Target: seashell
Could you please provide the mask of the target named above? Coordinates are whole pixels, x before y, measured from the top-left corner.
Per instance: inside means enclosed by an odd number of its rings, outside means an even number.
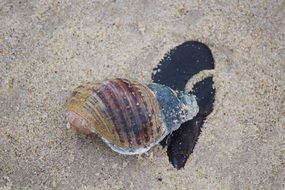
[[[78,131],[86,134],[95,133],[112,149],[118,153],[131,155],[144,153],[157,144],[167,135],[178,129],[182,123],[191,119],[198,113],[199,109],[194,95],[187,94],[183,92],[176,92],[164,85],[153,83],[145,85],[133,80],[117,78],[100,82],[89,83],[77,87],[67,99],[66,106],[66,115],[68,122],[68,126]]]

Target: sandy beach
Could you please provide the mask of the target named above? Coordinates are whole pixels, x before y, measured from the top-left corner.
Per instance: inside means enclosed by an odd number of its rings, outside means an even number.
[[[285,42],[285,1],[234,1],[217,2],[168,0],[158,1],[145,0],[125,1],[118,0],[84,1],[57,1],[49,0],[29,1],[1,0],[0,7],[0,190],[17,189],[166,189],[285,189],[285,56],[284,52]],[[166,150],[159,146],[154,147],[146,154],[138,156],[126,156],[115,153],[96,136],[86,137],[66,128],[66,120],[64,116],[64,102],[73,89],[84,82],[116,77],[135,79],[145,83],[151,82],[151,72],[170,49],[188,40],[197,40],[206,44],[211,48],[215,61],[214,77],[216,92],[216,98],[214,110],[208,118],[199,140],[184,169],[178,171],[172,167],[168,160]]]

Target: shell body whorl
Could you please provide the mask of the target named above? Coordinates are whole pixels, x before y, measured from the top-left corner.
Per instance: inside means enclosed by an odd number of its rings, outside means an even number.
[[[108,80],[101,83],[92,83],[76,88],[69,98],[67,100],[66,108],[68,121],[70,125],[85,133],[94,132],[100,136],[113,150],[125,154],[135,154],[144,152],[152,146],[160,141],[168,133],[164,123],[161,119],[161,114],[159,106],[154,93],[145,85],[137,82],[124,79],[114,79],[112,80]]]
[[[122,154],[140,154],[145,152],[155,145],[159,143],[166,135],[179,128],[182,123],[194,117],[198,113],[198,108],[196,100],[194,96],[180,92],[178,93],[163,85],[152,83],[147,85],[131,80],[118,78],[102,82],[90,83],[80,86],[76,88],[66,102],[66,113],[69,126],[80,132],[87,134],[93,132],[100,136],[113,150]]]

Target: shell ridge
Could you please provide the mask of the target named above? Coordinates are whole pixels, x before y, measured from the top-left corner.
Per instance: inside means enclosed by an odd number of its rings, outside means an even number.
[[[131,98],[137,99],[136,98],[138,97],[134,96],[132,97],[132,92],[133,92],[135,91],[132,86],[127,86],[129,85],[124,82],[126,81],[122,81],[119,79],[115,80],[117,81],[116,86],[117,84],[119,89],[120,88],[124,94],[126,102],[128,102],[130,105],[130,109],[127,109],[128,112],[131,117],[130,119],[131,121],[133,117],[135,119],[135,123],[131,123],[131,126],[134,134],[136,138],[135,137],[137,145],[139,145],[142,143],[140,138],[139,135],[140,130],[133,130],[135,129],[139,129],[137,128],[140,124],[141,127],[143,124],[143,123],[141,120],[139,115],[138,114],[139,111],[136,109],[140,109],[140,107],[137,107],[133,99]],[[125,90],[126,88],[127,90],[127,91]]]
[[[131,120],[126,112],[127,111],[128,113],[128,109],[125,109],[125,105],[127,107],[129,102],[125,102],[123,98],[121,98],[123,94],[123,92],[117,85],[114,81],[110,81],[110,82],[108,86],[109,90],[112,91],[113,96],[113,100],[116,99],[117,105],[119,109],[118,108],[118,112],[120,112],[122,116],[119,120],[123,121],[123,126],[121,126],[124,132],[126,133],[129,144],[131,146],[133,145],[133,141],[132,140],[134,139],[133,135],[134,135],[133,131],[131,127],[132,125]],[[126,103],[128,104],[125,104]]]
[[[92,94],[88,99],[88,100],[85,104],[86,108],[89,108],[91,111],[92,116],[93,114],[94,125],[98,125],[98,123],[101,123],[102,126],[101,125],[100,130],[108,131],[108,133],[112,133],[114,131],[111,131],[110,127],[108,127],[106,126],[111,126],[113,124],[107,121],[110,121],[103,118],[108,117],[109,117],[105,110],[106,109],[101,109],[105,106],[104,105],[101,100],[98,96],[94,90]],[[99,126],[94,126],[95,128],[99,128]],[[103,125],[105,127],[102,127]],[[103,113],[100,112],[102,111]]]
[[[148,109],[149,107],[145,101],[145,99],[149,96],[142,96],[142,95],[139,91],[139,89],[144,87],[142,84],[138,83],[139,84],[125,80],[122,81],[126,84],[124,85],[130,86],[133,90],[133,94],[132,96],[135,100],[134,105],[135,103],[135,107],[136,107],[142,112],[138,112],[139,116],[137,117],[142,117],[145,122],[141,122],[142,127],[140,130],[140,138],[144,139],[145,142],[149,142],[149,135],[148,128],[150,128],[150,122],[151,118],[147,117],[144,116],[147,115],[148,115]],[[137,106],[136,103],[139,103],[140,105],[141,106]],[[147,92],[146,90],[145,92]],[[143,104],[143,108],[142,106]],[[130,85],[131,84],[133,85]]]
[[[108,85],[103,85],[104,89],[103,90],[99,90],[98,89],[97,94],[100,98],[106,107],[108,115],[109,115],[112,120],[114,124],[115,129],[119,137],[120,142],[125,145],[125,138],[122,136],[125,136],[122,132],[121,128],[118,126],[116,122],[117,122],[116,116],[112,108],[112,103],[113,105],[115,104],[116,106],[117,102],[116,104],[113,99],[110,94],[111,94],[108,88],[105,87]]]
[[[134,94],[133,97],[141,97],[141,102],[144,106],[143,113],[146,120],[146,122],[143,126],[143,136],[146,142],[147,142],[151,139],[148,138],[150,137],[149,135],[150,133],[148,129],[152,130],[152,128],[150,126],[151,121],[151,117],[149,117],[149,109],[147,108],[150,108],[149,104],[154,105],[156,104],[152,104],[151,101],[147,101],[148,99],[152,100],[152,98],[149,98],[151,94],[147,94],[149,93],[149,89],[145,88],[145,85],[142,84],[138,82],[134,81],[132,81],[132,83],[129,81],[125,79],[120,79],[123,80],[128,86],[131,83],[132,85],[134,90]],[[141,91],[143,90],[144,93],[148,93],[145,95],[143,95]],[[148,115],[148,117],[145,117],[145,115]]]

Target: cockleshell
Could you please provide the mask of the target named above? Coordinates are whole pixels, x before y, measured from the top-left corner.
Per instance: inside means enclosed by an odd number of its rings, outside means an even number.
[[[198,112],[198,108],[195,96],[186,94],[182,92],[175,92],[171,89],[163,85],[153,83],[145,85],[133,80],[117,78],[101,82],[87,83],[76,88],[68,98],[66,104],[66,113],[69,126],[83,133],[95,133],[101,137],[103,141],[115,151],[122,154],[140,154],[146,152],[153,146],[160,142],[166,135],[179,128],[182,123],[194,117]]]

